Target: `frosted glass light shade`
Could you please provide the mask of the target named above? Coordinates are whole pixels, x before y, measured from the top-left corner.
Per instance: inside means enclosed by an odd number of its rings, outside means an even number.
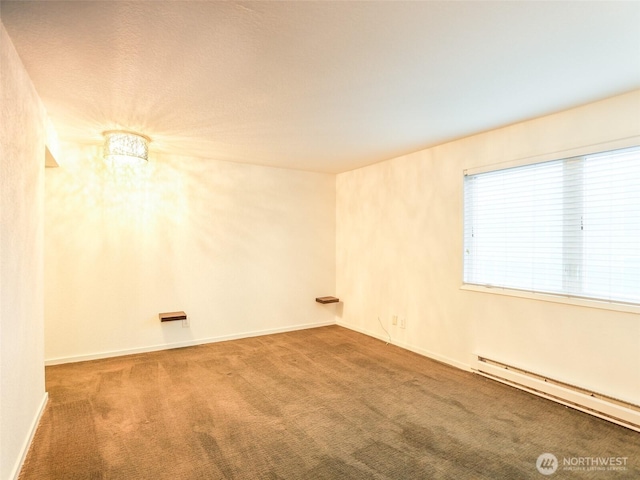
[[[103,134],[105,138],[104,149],[104,158],[108,163],[115,164],[138,164],[143,163],[148,160],[148,144],[150,139],[146,136],[131,132],[123,131],[108,131]]]

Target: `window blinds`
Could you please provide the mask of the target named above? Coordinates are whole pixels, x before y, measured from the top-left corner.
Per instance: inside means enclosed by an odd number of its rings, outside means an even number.
[[[464,190],[464,283],[603,300],[614,302],[640,304],[640,147],[636,147],[465,176]]]

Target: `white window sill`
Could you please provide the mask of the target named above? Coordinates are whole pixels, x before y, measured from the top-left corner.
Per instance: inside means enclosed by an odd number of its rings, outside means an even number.
[[[469,284],[464,284],[459,288],[463,290],[502,295],[565,304],[623,312],[628,313],[640,314],[640,305],[635,305],[580,298],[570,297],[545,293],[539,293],[523,291],[499,287],[491,287]]]

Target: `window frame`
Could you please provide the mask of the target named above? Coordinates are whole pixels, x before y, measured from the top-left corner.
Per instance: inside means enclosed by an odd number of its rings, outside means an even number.
[[[628,313],[640,314],[640,305],[620,302],[560,294],[528,291],[505,287],[470,284],[464,282],[465,257],[464,246],[465,225],[464,218],[464,203],[465,198],[464,185],[464,178],[469,175],[473,175],[515,167],[524,166],[551,161],[596,154],[614,150],[640,146],[640,135],[635,135],[606,142],[595,144],[538,155],[507,160],[500,162],[464,169],[460,178],[460,184],[462,200],[461,225],[461,233],[460,237],[462,240],[460,273],[461,283],[460,290],[474,292],[495,294],[534,300],[592,308],[610,310]]]

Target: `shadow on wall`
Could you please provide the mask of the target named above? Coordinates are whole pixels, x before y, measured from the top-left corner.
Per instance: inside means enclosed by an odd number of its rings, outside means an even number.
[[[188,157],[151,155],[147,166],[112,169],[102,161],[100,147],[63,148],[60,168],[47,170],[45,214],[45,309],[50,332],[74,330],[78,334],[64,339],[61,334],[52,333],[60,343],[76,343],[81,350],[94,343],[93,351],[107,351],[109,344],[135,347],[159,342],[158,312],[185,310],[192,320],[192,329],[163,329],[173,342],[187,340],[188,334],[214,336],[321,321],[329,312],[315,312],[314,297],[333,293],[335,278],[335,176]],[[65,352],[47,353],[48,357],[69,355]],[[82,340],[83,335],[91,337],[91,341]],[[206,332],[195,332],[204,325]],[[85,322],[91,316],[96,321]]]
[[[47,179],[47,201],[48,211],[47,236],[61,237],[78,242],[78,247],[87,248],[87,240],[99,249],[112,244],[127,244],[127,248],[170,253],[177,238],[189,238],[191,245],[214,257],[252,255],[256,261],[262,259],[267,252],[277,250],[294,258],[296,242],[300,237],[311,234],[323,237],[321,225],[315,230],[313,219],[333,214],[323,202],[297,203],[291,201],[317,188],[317,180],[309,173],[185,157],[163,156],[144,165],[115,168],[106,165],[101,158],[101,148],[85,147],[77,150],[66,149],[62,168],[49,171]]]
[[[186,200],[183,196],[183,179],[166,168],[159,169],[153,161],[147,165],[113,168],[103,163],[101,147],[84,147],[79,149],[66,148],[58,169],[47,170],[46,187],[46,217],[45,232],[47,244],[61,246],[77,255],[76,262],[104,260],[107,255],[114,260],[125,259],[127,254],[141,261],[152,252],[163,251],[168,259],[175,250],[174,238],[169,233],[184,224],[186,213]],[[135,269],[130,268],[126,275],[134,274]]]
[[[182,177],[153,162],[139,167],[112,168],[103,163],[101,148],[97,147],[66,147],[60,158],[60,168],[47,170],[45,185],[45,282],[46,356],[52,358],[132,347],[142,343],[136,336],[142,331],[156,328],[158,311],[180,310],[184,298],[177,269],[180,263],[182,247],[179,236],[174,235],[186,221],[186,201],[182,194]],[[186,329],[179,334],[186,340],[190,332]],[[63,330],[74,334],[63,336]],[[126,335],[125,342],[117,337]]]

